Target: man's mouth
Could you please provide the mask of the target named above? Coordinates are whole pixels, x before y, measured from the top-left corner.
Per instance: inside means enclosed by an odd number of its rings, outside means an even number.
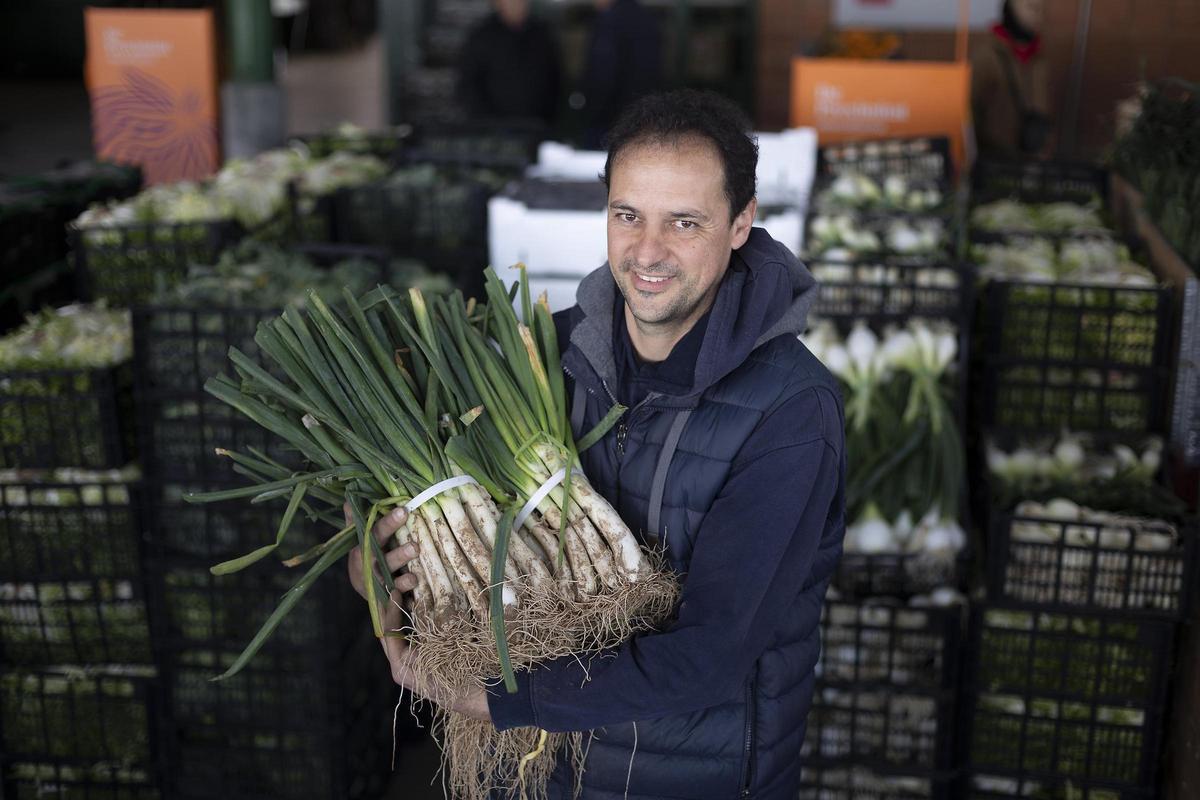
[[[669,280],[669,276],[652,276],[635,273],[640,280],[650,283],[661,283]]]

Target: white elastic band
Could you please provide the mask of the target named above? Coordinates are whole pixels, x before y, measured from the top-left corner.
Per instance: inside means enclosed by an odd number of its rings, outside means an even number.
[[[410,513],[432,498],[448,490],[469,484],[477,484],[476,480],[469,475],[459,475],[441,481],[429,487],[404,504],[404,508]]]
[[[563,467],[550,476],[534,493],[514,519],[513,530],[519,530],[530,515],[541,501],[560,483],[566,478],[566,467]],[[578,468],[573,468],[572,473],[579,476],[583,474]]]

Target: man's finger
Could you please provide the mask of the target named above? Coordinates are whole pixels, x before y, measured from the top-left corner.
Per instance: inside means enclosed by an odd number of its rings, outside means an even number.
[[[395,509],[377,521],[375,526],[374,533],[377,539],[381,544],[385,544],[405,523],[407,519],[407,510],[401,506]]]
[[[351,507],[348,502],[343,505],[344,517],[346,526],[349,526],[353,524],[353,517]]]
[[[417,546],[414,542],[410,542],[402,546],[389,551],[386,555],[387,565],[390,572],[395,572],[417,557],[418,551]]]
[[[410,572],[400,576],[395,580],[394,584],[398,592],[411,592],[418,586],[418,578]]]

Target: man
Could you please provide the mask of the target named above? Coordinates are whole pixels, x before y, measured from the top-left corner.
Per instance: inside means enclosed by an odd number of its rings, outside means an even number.
[[[583,798],[788,798],[797,796],[801,747],[819,650],[819,610],[842,544],[844,462],[842,405],[833,379],[797,339],[815,292],[814,279],[786,248],[752,225],[757,148],[739,111],[714,95],[684,91],[646,97],[632,106],[613,129],[607,163],[609,263],[583,280],[575,307],[557,316],[564,369],[572,379],[573,427],[577,435],[595,425],[616,400],[630,406],[617,427],[580,457],[590,481],[649,543],[660,543],[683,584],[677,616],[658,633],[640,636],[599,657],[560,659],[518,676],[519,692],[468,693],[448,705],[498,727],[535,726],[552,731],[591,731],[581,785]],[[384,640],[398,681],[413,685],[409,654],[398,640]],[[551,797],[570,798],[576,778],[569,764],[560,763],[553,778]],[[406,545],[387,558],[393,570],[413,555]],[[398,521],[388,519],[379,532],[389,537]]]
[[[534,120],[548,126],[553,122],[559,100],[560,66],[557,47],[547,26],[530,15],[530,0],[493,0],[494,11],[469,34],[460,57],[458,88],[459,97],[470,118],[481,120]]]

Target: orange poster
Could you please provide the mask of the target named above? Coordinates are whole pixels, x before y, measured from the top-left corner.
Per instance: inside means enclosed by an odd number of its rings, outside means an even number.
[[[949,137],[955,160],[962,165],[964,134],[969,114],[970,69],[966,63],[952,62],[869,61],[844,59],[812,59],[798,58],[793,60],[791,98],[791,127],[816,127],[821,144],[853,140],[944,135]]]
[[[141,166],[147,184],[202,178],[212,174],[219,165],[214,27],[211,10],[135,10],[86,8],[85,15],[87,57],[86,76],[91,102],[94,147],[99,157]]]

